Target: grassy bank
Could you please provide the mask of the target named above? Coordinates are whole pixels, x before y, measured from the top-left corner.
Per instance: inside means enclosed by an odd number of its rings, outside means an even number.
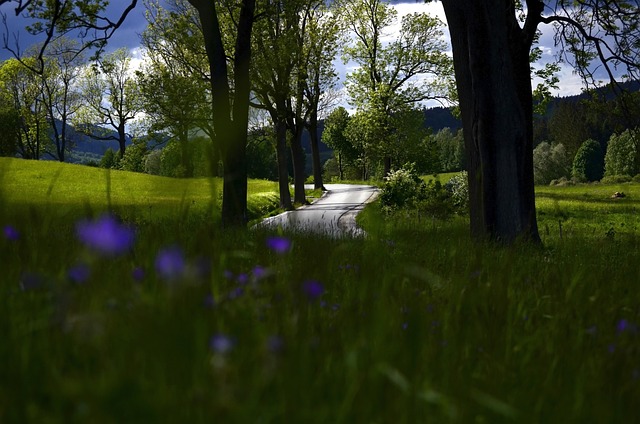
[[[544,248],[523,246],[507,249],[470,244],[465,218],[439,221],[401,217],[385,218],[375,204],[367,208],[361,220],[368,230],[369,238],[337,240],[297,233],[283,234],[281,240],[263,231],[223,233],[209,220],[195,219],[198,208],[178,208],[192,192],[176,181],[175,197],[157,201],[158,219],[138,219],[149,207],[135,199],[123,203],[131,227],[114,223],[119,232],[136,231],[131,245],[115,253],[80,230],[97,221],[77,221],[87,215],[84,208],[72,215],[50,213],[61,177],[42,203],[9,189],[5,172],[0,220],[0,268],[2,272],[0,304],[0,423],[166,422],[253,422],[276,423],[377,422],[496,423],[639,422],[636,403],[640,396],[640,292],[637,288],[639,253],[638,236],[624,212],[637,215],[635,185],[623,189],[629,196],[616,203],[609,198],[611,187],[585,186],[575,195],[572,188],[545,188],[539,195],[541,226],[550,225]],[[600,218],[618,214],[613,235],[593,218]],[[564,223],[562,239],[553,232],[559,218]],[[42,191],[46,194],[51,181],[40,181]],[[17,206],[29,204],[25,214]]]

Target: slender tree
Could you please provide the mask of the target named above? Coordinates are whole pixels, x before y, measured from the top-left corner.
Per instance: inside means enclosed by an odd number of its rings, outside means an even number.
[[[76,84],[81,68],[84,64],[84,56],[77,53],[77,42],[67,38],[59,38],[49,44],[45,51],[44,66],[43,71],[40,75],[42,82],[42,99],[48,118],[55,151],[48,153],[60,162],[64,162],[66,154],[70,147],[68,128],[72,118],[80,108],[80,94],[77,88]]]
[[[100,140],[116,140],[119,145],[119,157],[123,158],[129,136],[127,132],[128,126],[142,111],[143,104],[140,91],[131,66],[131,57],[128,49],[119,49],[111,53],[103,56],[91,66],[85,68],[79,82],[79,88],[83,102],[75,121],[77,128],[86,133],[92,138]]]
[[[247,172],[246,155],[249,103],[251,87],[250,82],[251,38],[255,16],[255,0],[242,0],[236,5],[229,5],[234,14],[231,20],[233,29],[229,34],[233,40],[233,48],[225,46],[221,27],[220,12],[224,5],[208,0],[188,0],[198,12],[203,33],[211,77],[213,121],[216,143],[221,149],[224,168],[223,175],[223,192],[222,221],[224,226],[245,226],[247,221]]]
[[[452,73],[450,58],[444,53],[446,46],[442,38],[441,21],[426,14],[408,14],[402,18],[398,37],[389,43],[383,43],[384,32],[397,22],[397,13],[389,4],[382,0],[341,0],[339,14],[354,36],[354,43],[344,49],[345,59],[355,61],[359,66],[356,70],[347,76],[347,88],[353,104],[360,110],[366,110],[369,117],[378,117],[384,121],[376,125],[382,132],[373,137],[381,144],[378,148],[382,154],[385,176],[391,169],[391,158],[394,131],[389,118],[407,106],[430,99],[442,99],[449,96],[449,79]]]

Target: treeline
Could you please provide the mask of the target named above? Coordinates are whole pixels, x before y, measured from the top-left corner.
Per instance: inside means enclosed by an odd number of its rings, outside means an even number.
[[[627,91],[635,87],[622,87],[626,90],[613,96],[612,87],[606,87],[566,99],[559,99],[552,103],[547,114],[538,117],[534,123],[535,142],[534,157],[535,183],[540,184],[594,181],[600,181],[603,177],[611,180],[629,180],[640,172],[640,140],[638,131],[640,127],[640,91]]]

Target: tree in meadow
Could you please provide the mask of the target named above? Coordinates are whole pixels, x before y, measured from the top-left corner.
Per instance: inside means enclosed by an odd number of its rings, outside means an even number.
[[[176,0],[163,6],[156,2],[150,1],[146,3],[148,25],[141,37],[146,59],[142,69],[137,72],[138,80],[146,114],[145,124],[149,132],[168,134],[179,144],[181,153],[181,166],[185,176],[193,176],[193,168],[191,139],[201,133],[205,134],[211,139],[216,139],[213,127],[211,103],[211,79],[202,30],[196,10],[185,0]],[[212,169],[217,167],[220,149],[213,145],[206,157]],[[208,172],[212,176],[216,172]]]
[[[638,131],[627,130],[620,134],[613,134],[610,138],[608,143],[604,160],[605,162],[605,176],[610,177],[608,176],[624,175],[632,177],[639,173],[640,169],[638,165],[639,160],[638,155],[638,147],[640,141],[638,138]]]
[[[357,159],[357,151],[352,143],[347,137],[346,132],[350,119],[349,113],[344,107],[340,106],[332,111],[325,120],[322,136],[322,141],[333,150],[337,163],[339,176],[340,180],[344,179],[344,170],[345,164],[352,163]]]
[[[40,75],[42,83],[42,101],[49,121],[51,137],[53,141],[54,150],[48,153],[60,162],[64,162],[66,153],[70,149],[69,128],[72,119],[81,107],[81,99],[77,84],[77,80],[85,62],[83,54],[77,54],[78,44],[75,40],[67,38],[58,38],[48,44],[44,52],[42,73]]]
[[[21,61],[13,58],[4,61],[0,66],[0,96],[3,106],[3,126],[2,135],[12,147],[13,154],[18,154],[21,158],[38,160],[49,145],[47,116],[42,99],[42,81],[25,63],[34,65],[34,58],[25,58]]]
[[[119,49],[111,53],[104,55],[91,65],[85,68],[79,80],[79,88],[83,101],[74,121],[77,128],[91,137],[98,140],[113,140],[118,142],[120,160],[124,157],[126,149],[126,143],[129,138],[128,127],[142,111],[143,105],[141,94],[131,66],[131,55],[127,49]]]
[[[539,242],[534,195],[533,164],[533,105],[530,60],[531,47],[538,36],[540,24],[554,25],[562,57],[573,65],[584,81],[593,83],[597,78],[591,66],[592,60],[599,60],[610,79],[614,80],[614,68],[623,68],[628,77],[637,80],[640,65],[637,41],[640,35],[638,3],[634,1],[561,0],[557,1],[527,0],[523,2],[511,0],[442,0],[451,39],[459,105],[463,123],[469,180],[471,234],[477,239],[489,239],[509,243],[522,239]]]
[[[575,180],[583,182],[589,182],[598,181],[603,177],[604,169],[604,154],[600,145],[598,142],[592,139],[588,139],[579,148],[574,158],[572,169],[572,176]]]
[[[353,42],[344,49],[344,59],[354,61],[359,67],[348,75],[346,85],[351,101],[359,111],[365,111],[368,117],[383,120],[378,123],[370,123],[381,132],[373,137],[379,145],[376,149],[383,159],[385,176],[391,169],[393,144],[397,141],[394,137],[395,130],[390,118],[407,107],[429,99],[443,99],[449,97],[450,77],[452,73],[450,58],[444,53],[446,45],[443,39],[442,24],[439,20],[424,13],[415,13],[404,16],[401,21],[399,33],[396,39],[388,43],[383,42],[384,35],[397,21],[397,12],[389,4],[382,0],[340,0],[339,5],[339,13],[346,27],[354,36]]]

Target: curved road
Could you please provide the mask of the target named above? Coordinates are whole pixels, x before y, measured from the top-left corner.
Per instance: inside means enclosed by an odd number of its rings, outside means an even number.
[[[327,190],[323,196],[312,204],[266,219],[259,224],[259,227],[291,229],[315,232],[338,237],[345,235],[361,236],[365,232],[356,226],[355,216],[364,208],[365,204],[374,200],[379,190],[375,186],[340,184],[324,184]]]

